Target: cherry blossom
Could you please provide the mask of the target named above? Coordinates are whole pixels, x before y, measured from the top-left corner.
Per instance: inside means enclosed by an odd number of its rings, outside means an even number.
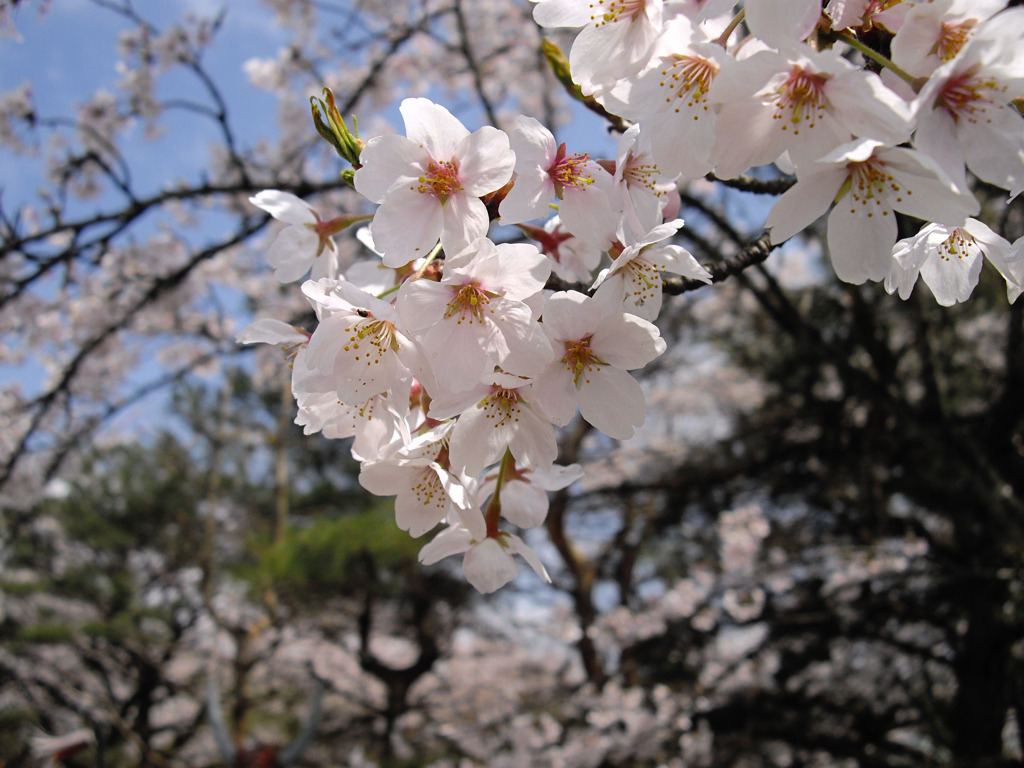
[[[337,246],[331,237],[350,225],[369,218],[364,216],[343,216],[324,221],[314,209],[293,194],[276,190],[265,190],[249,198],[250,202],[288,225],[276,237],[267,252],[267,263],[275,269],[274,278],[283,283],[294,282],[313,270],[312,279],[324,277],[334,278],[339,275],[341,266]]]
[[[960,54],[934,71],[916,99],[917,128],[914,138],[916,147],[932,156],[961,187],[966,187],[965,167],[982,180],[1010,191],[1011,198],[1024,191],[1024,135],[1020,113],[1011,104],[1024,96],[1024,63],[1015,55],[1024,23],[1024,12],[1016,9],[993,18],[989,35],[966,46]]]
[[[510,142],[516,156],[516,178],[513,186],[499,206],[502,224],[515,224],[540,218],[550,213],[549,201],[557,197],[560,218],[567,228],[579,237],[598,242],[609,229],[608,222],[614,218],[612,203],[613,189],[612,178],[605,169],[584,154],[568,154],[564,143],[557,146],[553,135],[535,119],[521,116],[517,120],[517,126],[510,135]]]
[[[719,73],[715,80],[714,99],[721,104],[716,141],[712,151],[718,176],[732,177],[751,167],[772,162],[786,151],[795,163],[817,160],[854,136],[872,139],[895,146],[908,138],[912,129],[910,108],[897,94],[887,88],[878,76],[858,69],[835,52],[815,52],[805,46],[779,51],[761,51]]]
[[[570,49],[570,66],[575,80],[586,94],[592,94],[603,85],[612,83],[618,78],[635,74],[645,62],[650,49],[661,30],[663,6],[662,0],[554,0],[531,0],[536,3],[533,16],[539,25],[547,27],[583,27]]]
[[[508,449],[519,464],[532,469],[548,470],[558,454],[554,431],[547,416],[534,405],[529,381],[509,374],[495,373],[477,385],[462,392],[436,397],[431,403],[430,416],[442,420],[459,415],[452,433],[449,455],[452,466],[471,476],[478,475],[485,467],[498,461]]]
[[[632,233],[632,227],[626,226],[621,227],[619,244],[613,251],[613,259],[611,267],[601,272],[593,287],[626,311],[651,321],[657,318],[662,304],[662,271],[710,283],[711,276],[686,249],[678,245],[667,243],[659,245],[676,233],[684,222],[679,219],[657,225],[644,234],[638,236]]]
[[[886,147],[875,141],[861,140],[846,144],[810,166],[799,167],[798,182],[775,202],[766,223],[774,243],[780,243],[797,233],[832,207],[828,220],[828,243],[834,269],[839,278],[847,282],[881,281],[890,273],[890,254],[897,237],[894,210],[927,220],[959,222],[978,211],[978,203],[973,197],[961,194],[951,180],[928,156],[910,149]]]
[[[424,98],[409,98],[399,106],[405,123],[407,136],[380,136],[368,141],[360,156],[361,167],[354,176],[356,190],[374,202],[380,203],[371,225],[374,242],[383,254],[386,266],[399,267],[428,252],[439,239],[446,252],[454,254],[487,233],[489,219],[486,208],[480,197],[499,189],[510,180],[515,161],[506,133],[487,125],[471,133],[445,108]]]
[[[979,24],[1006,7],[1006,0],[931,0],[931,2],[914,4],[906,12],[904,22],[893,39],[891,46],[893,62],[911,75],[922,77],[930,75],[935,69],[956,57],[978,30]]]
[[[1007,281],[1009,287],[1018,285],[1011,266],[1011,244],[980,221],[969,217],[962,226],[928,224],[912,237],[897,243],[893,250],[892,270],[885,280],[885,288],[890,294],[898,290],[901,299],[908,299],[919,274],[941,306],[949,306],[968,299],[977,284],[984,259],[986,257]]]
[[[544,336],[536,326],[533,309],[525,302],[541,290],[550,272],[550,262],[531,244],[496,244],[482,237],[446,260],[441,281],[419,280],[404,284],[399,292],[397,307],[401,320],[424,350],[441,390],[462,391],[474,386],[498,364],[511,373],[530,374],[550,358],[550,349]]]
[[[514,555],[521,556],[544,581],[551,581],[548,573],[537,555],[520,537],[508,532],[500,532],[493,536],[486,535],[482,514],[475,508],[466,513],[469,524],[452,526],[440,533],[419,552],[419,561],[425,565],[432,564],[452,555],[463,554],[463,571],[468,582],[482,594],[492,593],[514,579],[519,572]]]
[[[400,330],[397,312],[391,305],[370,295],[346,281],[306,281],[302,289],[316,309],[320,322],[310,339],[305,364],[333,378],[340,402],[351,405],[363,403],[370,397],[386,391],[408,371],[416,372],[421,379],[425,376],[425,363],[417,346]]]
[[[576,291],[554,293],[544,307],[543,327],[556,349],[556,357],[533,384],[537,403],[549,414],[555,424],[566,425],[574,414],[577,404],[584,419],[607,435],[619,439],[629,439],[644,422],[646,407],[642,389],[627,371],[644,366],[667,348],[655,325],[634,315],[622,314],[613,302],[588,297]]]
[[[462,482],[446,469],[447,461],[449,433],[453,424],[451,422],[417,436],[409,445],[400,445],[387,457],[363,463],[359,475],[359,483],[373,494],[384,496],[396,496],[395,505],[396,522],[399,528],[408,531],[414,537],[419,537],[447,519],[459,521],[462,511],[470,509],[470,501]]]

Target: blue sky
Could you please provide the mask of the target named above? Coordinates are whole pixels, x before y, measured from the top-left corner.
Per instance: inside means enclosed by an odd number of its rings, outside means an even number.
[[[40,116],[49,118],[73,116],[75,107],[99,90],[112,90],[119,77],[117,39],[130,25],[122,18],[85,0],[57,0],[42,18],[34,6],[22,7],[14,16],[21,40],[0,39],[0,91],[5,92],[31,82],[34,102]],[[233,123],[245,142],[274,133],[275,97],[251,87],[241,67],[251,57],[275,57],[287,34],[273,23],[271,13],[254,0],[141,0],[134,4],[137,12],[160,29],[188,13],[211,16],[224,7],[226,18],[205,62],[228,98]],[[155,143],[143,140],[141,126],[126,137],[125,150],[136,173],[152,174],[155,187],[204,165],[209,144],[217,138],[211,123],[207,133],[197,129],[200,123],[194,116],[167,114],[165,137]],[[7,209],[34,197],[42,170],[41,162],[12,159],[5,150],[0,179]],[[176,73],[158,80],[158,96],[194,96],[198,91],[195,79]],[[187,134],[175,127],[188,124]]]

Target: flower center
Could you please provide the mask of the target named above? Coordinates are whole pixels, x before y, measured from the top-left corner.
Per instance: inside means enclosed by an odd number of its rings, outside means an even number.
[[[941,88],[935,102],[935,107],[943,107],[949,112],[955,122],[959,123],[961,119],[976,124],[983,120],[990,121],[986,114],[988,107],[995,104],[990,92],[1003,93],[1007,88],[998,84],[992,78],[978,77],[975,68],[950,78]]]
[[[432,161],[428,165],[426,174],[418,178],[419,183],[418,192],[426,194],[430,194],[437,198],[442,204],[446,202],[452,194],[463,189],[458,173],[458,168],[453,161],[436,162]]]
[[[809,128],[814,128],[817,121],[824,116],[828,103],[824,88],[829,79],[827,75],[808,72],[796,65],[785,82],[777,91],[776,109],[773,119],[784,120],[788,111],[788,119],[794,126],[798,126],[806,119]],[[794,134],[799,134],[799,127],[794,127]],[[788,127],[784,124],[781,129],[785,131]]]
[[[837,196],[837,200],[848,192],[851,199],[851,213],[855,213],[858,204],[870,219],[877,212],[884,216],[889,216],[890,199],[901,202],[904,194],[910,195],[913,191],[905,189],[886,168],[885,163],[873,156],[864,161],[847,163],[849,177]]]
[[[636,186],[642,186],[654,195],[660,196],[666,192],[658,188],[657,183],[660,173],[657,164],[652,162],[644,162],[647,158],[646,152],[639,155],[631,155],[624,168],[622,176],[629,187]]]
[[[588,374],[605,364],[591,348],[591,335],[582,339],[564,342],[564,354],[561,361],[573,375],[575,385],[579,385],[581,376],[586,383],[590,381]]]
[[[492,422],[491,426],[497,428],[510,423],[514,424],[519,421],[519,415],[521,408],[519,404],[519,394],[517,389],[506,389],[495,385],[490,393],[479,405],[486,419]]]
[[[976,246],[976,241],[971,235],[961,228],[957,226],[952,232],[938,247],[938,252],[939,258],[948,261],[954,259],[962,259],[972,255],[972,246]]]
[[[590,159],[588,154],[577,154],[567,155],[565,142],[558,147],[554,161],[547,171],[554,184],[557,196],[561,199],[563,193],[566,188],[581,189],[594,181],[587,171],[585,165]]]
[[[456,323],[460,324],[465,321],[470,324],[476,322],[483,323],[486,312],[492,314],[496,311],[489,306],[492,298],[497,298],[499,294],[481,289],[475,283],[462,286],[448,304],[444,315],[445,319],[456,318]]]
[[[354,360],[370,366],[377,364],[386,353],[399,351],[399,344],[395,332],[395,327],[393,323],[374,318],[365,310],[357,309],[357,313],[362,319],[344,329],[348,337],[343,347],[345,352],[354,352]]]
[[[944,61],[949,61],[954,58],[968,41],[977,23],[977,19],[966,19],[958,24],[950,22],[942,22],[940,37],[933,51]]]
[[[598,28],[607,24],[619,21],[632,21],[645,12],[647,0],[598,0],[590,5],[594,12],[591,18]]]
[[[686,106],[691,108],[699,106],[708,111],[707,94],[719,69],[718,65],[712,60],[690,55],[674,55],[666,68],[660,71],[664,79],[659,82],[659,86],[669,88],[669,93],[664,100],[669,103],[675,100],[687,100]],[[674,111],[679,112],[682,107],[676,106]]]

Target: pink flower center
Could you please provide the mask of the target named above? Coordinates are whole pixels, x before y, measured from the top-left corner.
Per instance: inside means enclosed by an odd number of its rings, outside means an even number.
[[[594,182],[586,168],[586,164],[590,159],[588,154],[577,154],[567,155],[565,142],[558,147],[553,163],[548,169],[548,173],[554,184],[556,195],[561,198],[565,188],[580,189]]]
[[[982,121],[990,121],[986,114],[989,106],[995,106],[991,92],[1001,93],[1006,91],[1006,87],[998,84],[992,78],[978,77],[975,69],[952,76],[940,89],[934,107],[944,107],[957,123],[963,120],[976,124]]]
[[[598,0],[590,6],[595,11],[591,17],[597,28],[610,23],[614,23],[618,21],[633,21],[645,12],[647,0]]]
[[[772,119],[781,120],[786,119],[788,111],[788,120],[795,126],[794,135],[799,133],[799,125],[806,119],[809,128],[814,128],[817,120],[821,119],[824,115],[829,103],[824,90],[829,78],[827,74],[811,73],[797,66],[794,67],[786,81],[777,92],[776,111]],[[787,130],[785,123],[781,130]]]
[[[431,161],[428,165],[426,173],[418,179],[420,185],[418,191],[425,194],[430,194],[437,198],[442,204],[446,202],[452,194],[463,189],[458,173],[458,169],[454,161],[447,161],[437,162]]]
[[[491,427],[498,428],[507,424],[518,422],[520,409],[519,401],[520,397],[517,389],[506,389],[495,385],[490,394],[479,404],[485,419],[492,422]]]
[[[483,323],[486,312],[492,314],[496,311],[489,306],[491,299],[497,298],[499,294],[484,290],[473,284],[462,286],[448,304],[444,315],[445,319],[456,318],[456,323],[461,325],[464,321],[470,324],[476,322]]]
[[[605,364],[591,348],[591,335],[582,339],[564,342],[564,354],[561,361],[573,375],[574,383],[578,385],[582,376],[585,382],[589,382],[588,374]]]
[[[669,94],[664,98],[667,103],[677,100],[687,100],[686,107],[700,106],[707,111],[707,94],[719,69],[718,65],[713,60],[691,55],[674,55],[669,65],[661,71],[663,78],[658,85],[669,89]],[[682,107],[676,106],[674,111],[679,112]]]
[[[940,37],[933,51],[937,54],[942,61],[950,61],[956,56],[970,38],[977,21],[976,19],[968,19],[957,24],[949,22],[942,22]]]

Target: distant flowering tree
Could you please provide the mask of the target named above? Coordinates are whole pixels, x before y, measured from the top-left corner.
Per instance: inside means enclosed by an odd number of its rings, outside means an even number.
[[[0,93],[0,175],[0,357],[0,567],[0,706],[28,705],[15,726],[0,717],[0,751],[15,743],[28,760],[31,718],[57,739],[36,739],[37,757],[65,748],[193,767],[273,755],[244,745],[301,743],[308,764],[468,766],[910,765],[1024,759],[1020,705],[1024,402],[1024,282],[1022,9],[1005,0],[339,0],[265,0],[163,26],[146,17],[175,5],[88,0],[121,26],[112,84],[64,109],[37,80]],[[224,359],[251,360],[251,391],[275,408],[191,409],[190,430],[211,447],[181,450],[191,472],[153,492],[167,519],[157,543],[129,489],[169,470],[132,457],[111,477],[82,457],[94,439],[131,440],[125,418],[173,382],[217,374]],[[219,40],[255,12],[277,51],[243,63],[251,87],[278,96],[277,123],[242,109],[252,92],[226,79]],[[308,661],[328,687],[305,738],[273,731],[290,686],[261,680],[285,658]],[[195,684],[210,653],[234,657],[223,724]],[[94,479],[115,556],[92,546],[76,475]],[[32,4],[0,0],[0,33],[12,47]],[[184,626],[181,657],[161,656],[160,610]],[[354,516],[356,484],[383,501],[384,528]],[[222,566],[240,559],[257,570],[246,594]],[[571,103],[589,111],[590,130],[566,133]],[[175,611],[171,572],[188,589],[189,612]],[[165,155],[162,135],[186,135],[189,152]],[[6,178],[26,166],[40,172],[37,186]],[[493,595],[462,612],[463,589]],[[139,156],[172,165],[157,174]],[[311,436],[295,451],[294,426]]]

